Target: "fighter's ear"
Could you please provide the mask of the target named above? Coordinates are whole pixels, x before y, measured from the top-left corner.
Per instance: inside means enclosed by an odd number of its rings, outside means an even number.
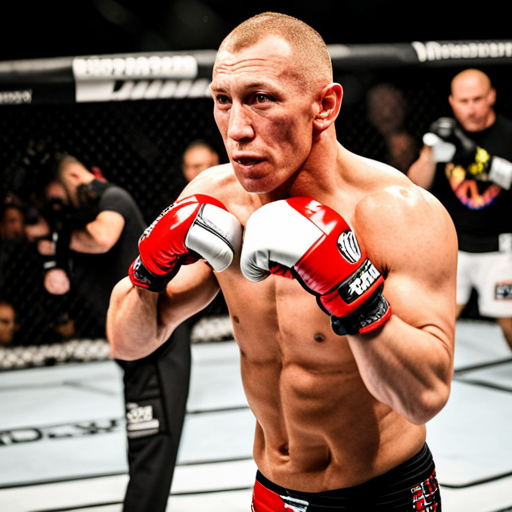
[[[323,89],[320,95],[318,105],[319,106],[318,111],[315,116],[314,123],[316,129],[320,131],[325,130],[333,124],[339,113],[341,106],[343,95],[343,90],[341,85],[337,83],[331,83]]]

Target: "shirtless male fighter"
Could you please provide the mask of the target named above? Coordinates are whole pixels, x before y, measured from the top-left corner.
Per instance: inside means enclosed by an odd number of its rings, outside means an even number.
[[[215,62],[211,87],[216,121],[231,163],[205,171],[186,187],[178,201],[166,210],[140,238],[138,257],[112,293],[107,330],[114,357],[124,359],[141,358],[156,349],[179,323],[209,303],[220,288],[224,294],[240,350],[242,378],[248,402],[257,420],[253,455],[258,468],[251,509],[256,512],[297,511],[441,510],[433,459],[426,444],[426,424],[448,402],[453,366],[455,314],[456,235],[450,218],[440,203],[397,170],[351,153],[338,143],[334,126],[342,101],[342,86],[333,82],[331,63],[325,43],[313,28],[289,16],[266,12],[242,23],[223,40]]]

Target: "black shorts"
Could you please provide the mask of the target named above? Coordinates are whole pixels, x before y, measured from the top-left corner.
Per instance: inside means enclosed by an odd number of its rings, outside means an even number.
[[[258,471],[253,495],[252,512],[258,512],[360,512],[364,511],[379,512],[389,511],[400,512],[441,512],[440,492],[436,476],[435,465],[429,447],[425,444],[421,451],[416,455],[387,473],[362,484],[353,487],[317,493],[306,493],[283,488],[269,481]]]

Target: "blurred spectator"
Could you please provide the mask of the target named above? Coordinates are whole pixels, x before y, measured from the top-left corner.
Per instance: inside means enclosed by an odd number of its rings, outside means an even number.
[[[433,121],[423,139],[424,144],[419,157],[409,170],[408,177],[416,184],[428,190],[441,201],[450,214],[457,232],[459,245],[457,275],[457,316],[461,315],[476,291],[478,313],[485,317],[496,319],[508,344],[512,348],[512,120],[495,111],[497,93],[488,75],[477,69],[466,69],[453,77],[448,102],[455,117],[444,117]]]
[[[22,208],[16,203],[12,202],[12,199],[6,199],[1,207],[0,218],[0,288],[5,296],[7,285],[7,277],[13,277],[9,275],[11,268],[21,256],[20,251],[20,246],[25,238],[24,228],[25,220]]]
[[[0,239],[5,240],[17,241],[24,238],[25,234],[24,230],[25,226],[25,217],[21,206],[12,201],[5,201],[2,207],[0,222]]]
[[[51,342],[62,342],[77,339],[81,336],[77,328],[75,319],[71,317],[70,313],[66,311],[59,313],[56,317],[54,321],[50,325],[52,337]]]
[[[42,304],[42,298],[44,294],[40,269],[40,257],[34,245],[28,241],[25,235],[26,220],[24,207],[13,195],[9,195],[1,207],[0,218],[0,291],[3,297],[11,303],[21,320],[17,334],[17,342],[26,345],[40,342],[43,329],[42,325],[45,321],[44,308]]]
[[[368,119],[383,138],[386,149],[386,155],[381,160],[405,173],[418,156],[419,149],[416,140],[405,128],[406,108],[406,101],[403,92],[392,84],[382,83],[372,87],[368,92],[366,98]]]
[[[58,336],[60,336],[61,340],[69,340],[78,338],[79,336],[74,319],[69,317],[69,313],[66,312],[59,316],[55,324],[54,329]]]
[[[8,301],[4,300],[0,300],[0,346],[7,346],[15,343],[15,337],[19,327],[17,321],[17,317],[15,307]]]
[[[212,146],[206,140],[198,139],[191,142],[185,149],[182,155],[182,172],[187,182],[191,181],[199,174],[203,171],[220,163],[218,154]]]

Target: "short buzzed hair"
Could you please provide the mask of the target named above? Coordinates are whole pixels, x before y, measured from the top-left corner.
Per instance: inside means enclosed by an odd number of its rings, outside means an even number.
[[[324,40],[320,34],[310,26],[297,18],[284,14],[272,12],[264,12],[248,19],[236,27],[224,40],[221,44],[219,50],[226,50],[237,52],[252,46],[267,37],[272,36],[280,37],[289,43],[294,53],[299,71],[312,81],[330,83],[333,75],[331,58]]]
[[[64,169],[68,164],[72,163],[81,164],[81,162],[74,156],[67,153],[61,153],[56,159],[54,166],[54,178],[58,180],[61,178]]]

